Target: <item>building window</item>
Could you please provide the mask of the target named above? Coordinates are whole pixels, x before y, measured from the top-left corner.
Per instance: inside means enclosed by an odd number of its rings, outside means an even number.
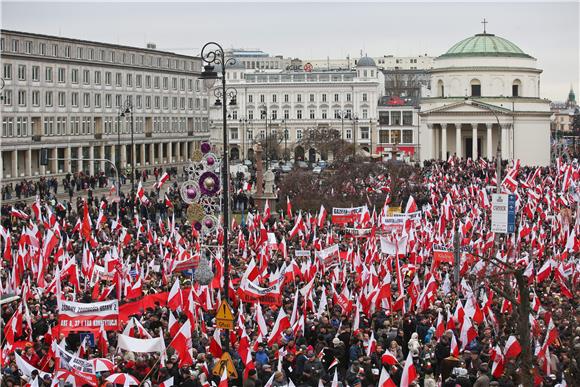
[[[512,85],[512,96],[514,97],[518,97],[520,96],[521,82],[519,79],[515,79]]]
[[[351,102],[351,95],[352,94],[348,93],[346,95],[346,100],[347,102]]]
[[[315,102],[315,96],[314,94],[310,94],[309,97],[309,102]]]
[[[84,93],[83,96],[83,105],[85,108],[89,108],[90,106],[90,93]]]
[[[40,92],[36,90],[34,91],[32,91],[31,96],[32,102],[31,100],[32,106],[36,107],[40,106]]]
[[[77,47],[77,59],[83,59],[83,48],[81,47]]]
[[[57,117],[56,132],[57,135],[66,135],[66,126],[67,118],[65,117]]]
[[[88,85],[90,84],[90,71],[88,70],[84,70],[83,73],[83,84]]]
[[[296,111],[297,117],[297,119],[302,119],[302,111],[303,110],[299,109]]]
[[[18,106],[26,106],[26,91],[22,90],[18,90]]]
[[[116,78],[115,85],[118,87],[122,87],[122,74],[120,73],[116,73]]]
[[[172,80],[172,86],[173,90],[177,90],[178,86],[178,81],[176,77],[173,77]]]
[[[238,128],[230,128],[230,140],[238,140]]]
[[[17,53],[18,51],[19,53],[19,41],[17,39],[13,39],[12,42],[12,51]]]
[[[352,131],[351,129],[347,129],[346,132],[346,139],[348,140],[352,139]]]
[[[45,117],[44,120],[44,135],[49,136],[53,135],[54,133],[54,117]]]
[[[248,103],[253,103],[253,95],[249,94],[251,95],[248,95]]]
[[[323,119],[327,119],[327,110],[322,110],[321,114],[321,118]]]
[[[247,112],[248,116],[248,120],[250,120],[254,119],[254,111],[252,110],[250,110]]]
[[[289,102],[289,96],[288,94],[284,94],[284,102],[287,103]]]
[[[71,82],[74,84],[78,84],[78,69],[72,69],[71,74]]]
[[[313,109],[312,108],[309,112],[309,118],[311,119],[315,119],[315,110]]]
[[[278,95],[274,94],[272,96],[272,101],[273,103],[277,103],[277,96]]]
[[[145,99],[145,108],[147,109],[151,109],[151,96],[146,96]]]
[[[413,131],[411,130],[403,130],[403,136],[402,143],[408,144],[412,144],[413,142]]]
[[[97,108],[101,108],[101,95],[97,93],[97,94],[94,95],[94,106]]]
[[[341,117],[340,110],[336,109],[334,111],[334,119],[341,119]]]
[[[470,82],[471,88],[471,96],[476,97],[480,97],[481,95],[481,84],[479,80],[475,79],[474,79]]]
[[[5,90],[7,91],[3,91],[3,95],[4,99],[3,98],[4,105],[9,106],[13,105],[12,104],[12,91],[10,90]]]
[[[48,107],[52,107],[53,105],[53,95],[52,91],[46,91],[45,94],[45,106]]]
[[[128,87],[132,87],[132,74],[126,74],[126,84]]]
[[[272,120],[276,120],[277,118],[277,110],[272,110],[271,113],[271,118]]]
[[[297,96],[297,102],[300,103],[302,102],[302,96],[303,95],[299,94]]]
[[[158,96],[156,96],[154,102],[154,108],[156,109],[160,109],[160,97]]]
[[[53,82],[53,71],[52,67],[47,67],[45,70],[45,81],[51,83],[49,82]]]
[[[142,75],[140,74],[138,74],[135,76],[136,80],[136,86],[137,88],[141,88],[142,86]]]
[[[413,112],[411,111],[403,111],[403,125],[408,126],[412,125],[413,117]]]
[[[58,106],[61,107],[65,107],[66,103],[66,92],[58,92]]]
[[[28,118],[24,117],[18,117],[16,120],[16,135],[19,136],[27,136],[28,134]]]
[[[362,96],[362,100],[363,102],[367,102],[368,101],[368,97],[367,93],[363,93]]]
[[[339,102],[339,94],[334,94],[334,102]]]
[[[12,68],[11,64],[4,64],[3,69],[3,77],[5,80],[9,80],[12,79],[12,74],[11,70]]]
[[[95,71],[94,74],[94,82],[96,85],[100,85],[101,83],[101,72],[99,71]]]
[[[246,139],[250,141],[253,140],[253,130],[251,129],[246,129]]]
[[[366,109],[362,109],[362,119],[368,119],[368,110]]]
[[[327,98],[326,94],[322,94],[322,102],[327,102]]]
[[[163,88],[164,90],[168,90],[169,88],[168,77],[163,77]]]
[[[387,130],[380,130],[379,133],[379,143],[381,144],[385,144],[389,143],[389,131]]]
[[[105,94],[105,107],[107,108],[111,108],[112,106],[112,95],[110,94]]]
[[[168,97],[164,96],[166,97],[163,97],[163,109],[168,109],[169,105],[169,101]]]
[[[72,94],[71,92],[71,106],[74,107],[78,107],[78,94],[77,92],[73,92]]]
[[[401,143],[401,131],[399,130],[391,130],[390,133],[390,143],[397,144]]]
[[[26,81],[26,66],[24,65],[18,65],[18,80],[24,81],[25,79]]]
[[[369,135],[369,128],[367,127],[361,127],[359,132],[360,134],[360,138],[363,140],[368,140],[370,136]]]
[[[303,137],[303,133],[302,129],[297,129],[296,134],[296,138],[297,140],[301,140]]]
[[[57,72],[58,82],[61,83],[65,83],[66,81],[66,69],[64,68],[58,68]]]
[[[36,82],[40,81],[40,66],[32,66],[31,77],[32,81],[36,81]]]
[[[265,97],[262,93],[260,96],[260,103],[264,103],[265,101]]]
[[[112,75],[111,72],[105,72],[105,85],[107,86],[111,86],[112,79]]]
[[[151,77],[150,75],[146,75],[145,78],[145,87],[148,89],[152,88],[151,87]]]

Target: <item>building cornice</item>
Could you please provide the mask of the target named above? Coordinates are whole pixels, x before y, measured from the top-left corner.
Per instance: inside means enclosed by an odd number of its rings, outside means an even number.
[[[2,55],[3,60],[9,59],[22,60],[27,60],[45,63],[51,63],[67,65],[73,65],[108,68],[158,73],[166,73],[193,76],[198,76],[202,73],[198,72],[180,70],[165,68],[161,68],[138,65],[123,64],[99,61],[91,61],[49,56],[43,56],[28,54],[17,54],[9,52],[4,52]]]
[[[522,67],[496,66],[462,66],[458,67],[449,67],[435,68],[428,70],[429,73],[434,74],[438,73],[459,72],[478,72],[482,71],[497,72],[528,72],[532,73],[541,74],[543,70],[534,68]]]
[[[115,44],[93,41],[49,35],[27,32],[2,29],[0,31],[2,35],[8,34],[11,35],[16,35],[20,37],[26,38],[26,37],[30,38],[50,40],[73,44],[79,44],[97,46],[104,48],[135,51],[156,55],[160,55],[171,56],[177,58],[192,60],[200,60],[200,56],[191,56],[153,49],[143,48],[131,46],[127,46]]]

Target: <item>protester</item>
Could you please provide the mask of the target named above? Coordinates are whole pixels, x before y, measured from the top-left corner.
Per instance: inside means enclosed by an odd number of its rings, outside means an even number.
[[[516,193],[516,231],[508,236],[491,233],[491,196],[497,183],[492,162],[451,159],[447,161],[431,161],[409,182],[396,182],[400,189],[410,193],[402,203],[391,203],[390,178],[362,179],[343,193],[360,199],[359,191],[378,190],[384,198],[383,208],[370,208],[360,201],[345,223],[326,213],[323,202],[319,213],[290,208],[271,214],[263,208],[246,211],[247,192],[236,186],[238,209],[245,208],[243,221],[230,223],[230,288],[223,289],[224,258],[216,246],[223,244],[224,233],[204,235],[194,225],[175,178],[177,170],[168,172],[175,180],[165,182],[165,170],[140,171],[138,188],[117,198],[111,193],[66,201],[55,200],[57,185],[44,182],[32,204],[18,203],[2,206],[0,237],[3,251],[0,288],[3,297],[20,297],[2,304],[3,345],[1,354],[3,383],[10,385],[66,379],[77,385],[107,385],[110,375],[125,374],[152,385],[201,386],[220,383],[221,358],[229,341],[231,357],[238,376],[229,380],[230,386],[333,386],[424,385],[516,385],[522,382],[522,368],[532,365],[535,385],[572,385],[579,377],[577,358],[580,345],[580,315],[574,294],[579,282],[580,222],[578,215],[580,169],[577,162],[560,162],[549,168],[520,167],[518,162],[505,166],[500,183],[503,191]],[[519,310],[522,299],[514,272],[523,273],[531,312],[522,318],[530,326],[532,364],[523,364]],[[236,318],[229,334],[217,327],[216,310],[226,292]],[[191,270],[208,251],[214,276],[209,286],[198,284]],[[70,175],[61,186],[77,189],[99,184],[98,179]],[[454,264],[453,240],[460,244],[459,262]],[[156,185],[147,192],[141,182],[153,177]],[[389,208],[402,204],[402,212],[394,216]],[[109,360],[98,372],[93,363]]]

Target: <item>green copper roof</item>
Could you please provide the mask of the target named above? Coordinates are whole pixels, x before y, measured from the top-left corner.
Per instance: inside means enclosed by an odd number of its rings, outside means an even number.
[[[483,33],[470,37],[459,42],[453,46],[444,54],[440,57],[479,56],[497,56],[520,57],[531,58],[531,56],[525,53],[517,46],[513,43],[503,38],[491,34]]]

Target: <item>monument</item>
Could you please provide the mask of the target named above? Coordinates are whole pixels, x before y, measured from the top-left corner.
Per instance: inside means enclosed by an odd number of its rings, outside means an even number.
[[[261,144],[257,144],[254,149],[256,158],[256,190],[253,196],[256,207],[258,211],[263,212],[267,200],[270,208],[271,215],[273,218],[277,216],[276,211],[276,207],[277,195],[275,191],[274,184],[275,176],[272,170],[263,171],[263,164],[262,157],[263,149]]]

